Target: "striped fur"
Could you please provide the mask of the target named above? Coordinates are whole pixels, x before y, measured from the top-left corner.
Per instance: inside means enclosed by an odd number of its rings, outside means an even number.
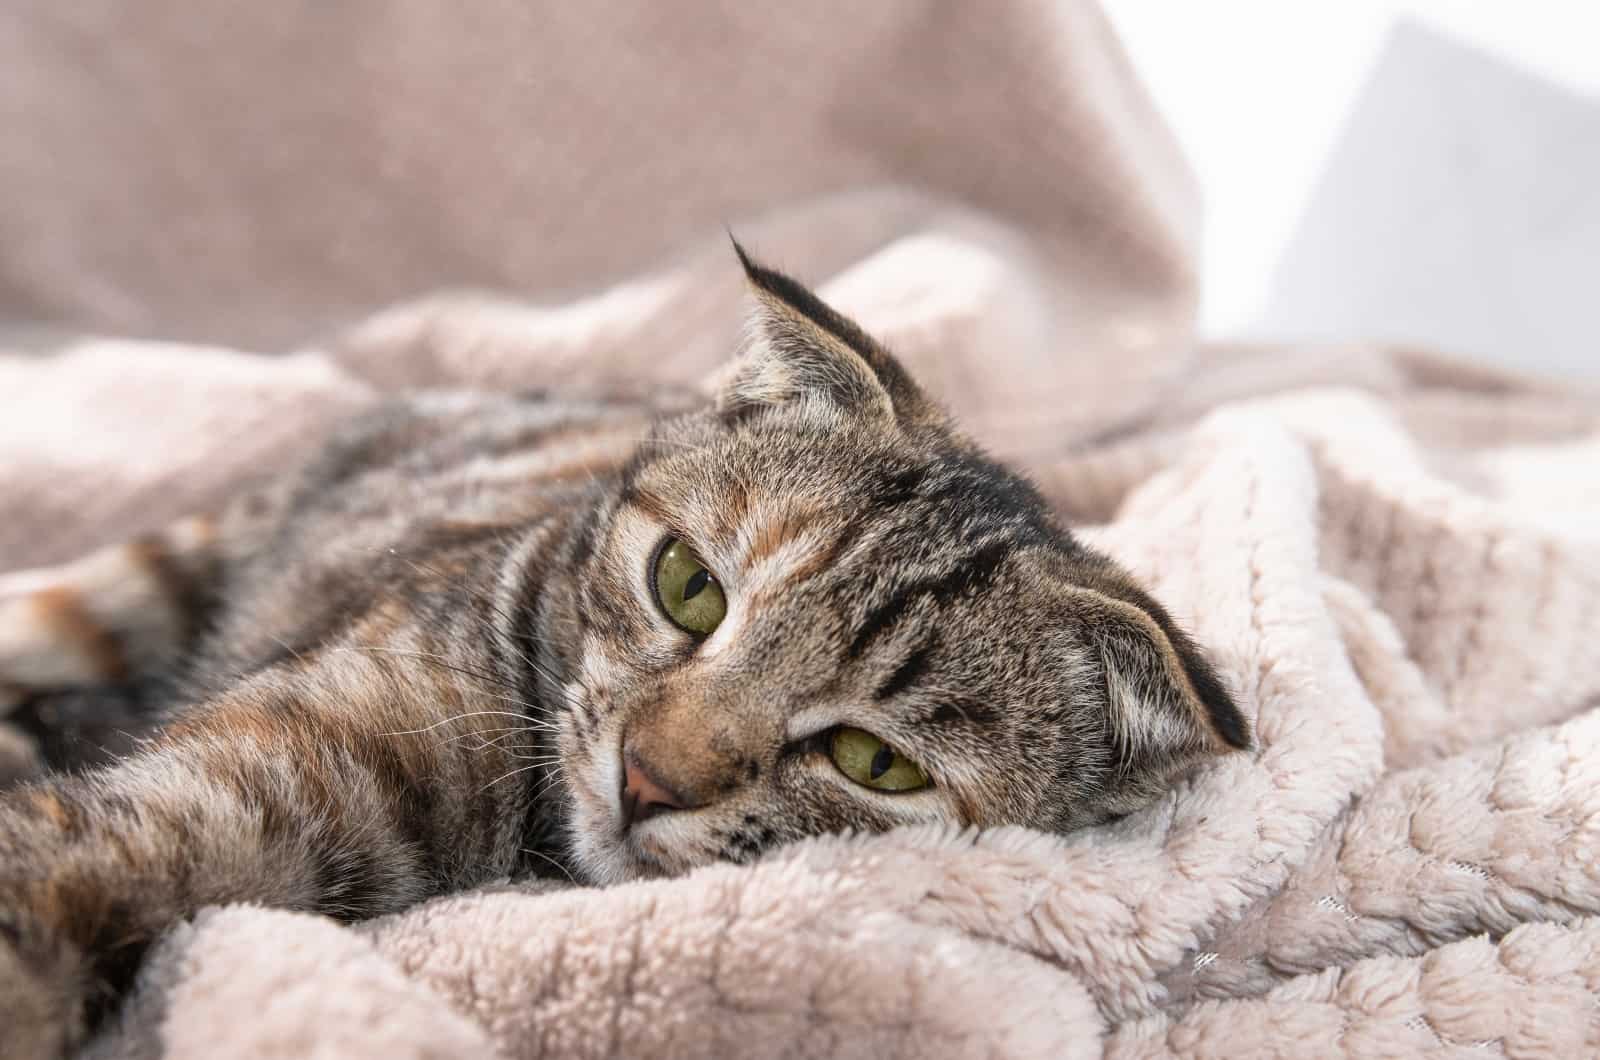
[[[746,261],[758,308],[752,341],[709,403],[671,392],[639,397],[434,395],[391,406],[348,427],[302,470],[222,513],[55,570],[0,580],[0,686],[15,706],[68,686],[157,683],[166,709],[157,735],[116,764],[20,786],[0,802],[0,1024],[39,1029],[7,1046],[46,1054],[76,1040],[127,984],[143,950],[165,927],[209,902],[253,901],[357,920],[508,874],[557,872],[595,883],[677,872],[714,859],[746,860],[803,835],[930,821],[1069,829],[1141,806],[1199,757],[1250,743],[1247,727],[1198,650],[1127,576],[1058,527],[1033,489],[964,439],[885,351],[792,280]],[[649,565],[667,535],[690,542],[725,587],[728,616],[701,642],[672,626],[652,599]],[[891,796],[849,782],[823,753],[827,732],[844,723],[874,732],[923,765],[932,786]],[[624,750],[689,809],[626,826],[621,807]]]

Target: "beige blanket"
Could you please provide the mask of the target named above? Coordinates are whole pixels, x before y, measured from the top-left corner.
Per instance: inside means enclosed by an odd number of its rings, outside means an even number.
[[[102,1057],[1006,1056],[1593,1055],[1600,1039],[1600,399],[1408,351],[1203,348],[1191,341],[1195,206],[1184,168],[1092,6],[1068,3],[736,5],[690,17],[678,7],[284,0],[277,4],[14,0],[0,18],[0,313],[80,330],[186,340],[29,342],[0,358],[0,570],[47,562],[210,504],[386,390],[438,382],[526,386],[616,376],[698,379],[734,348],[740,290],[721,224],[882,334],[984,439],[1029,468],[1066,515],[1140,574],[1211,651],[1260,731],[1260,752],[1217,763],[1144,814],[1068,838],[1013,831],[821,838],[747,866],[604,890],[507,888],[454,897],[351,930],[314,917],[246,907],[207,911],[157,947],[127,1011],[90,1052]],[[517,297],[437,296],[338,325],[414,292],[464,285],[503,289]]]

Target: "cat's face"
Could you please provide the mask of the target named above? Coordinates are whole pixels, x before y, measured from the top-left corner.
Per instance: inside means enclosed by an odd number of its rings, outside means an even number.
[[[1065,829],[1136,807],[1202,754],[1248,743],[1248,729],[1194,647],[1125,575],[1057,529],[1034,490],[963,442],[882,350],[782,276],[751,266],[761,311],[754,348],[734,368],[714,409],[661,424],[623,476],[575,585],[580,640],[559,726],[576,864],[601,882],[674,872],[714,860],[746,860],[777,843],[844,829],[881,830],[918,821]]]

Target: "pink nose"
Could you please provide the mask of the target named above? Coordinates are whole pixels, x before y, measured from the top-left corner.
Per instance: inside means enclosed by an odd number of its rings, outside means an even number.
[[[627,753],[624,757],[624,784],[621,798],[624,828],[658,814],[686,808],[686,802],[675,793],[655,779],[646,765],[635,754]]]

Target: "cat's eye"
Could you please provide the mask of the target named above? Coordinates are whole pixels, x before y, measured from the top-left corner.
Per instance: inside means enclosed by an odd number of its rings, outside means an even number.
[[[686,544],[676,539],[669,539],[657,554],[654,573],[654,590],[661,607],[672,621],[685,630],[698,636],[707,636],[717,628],[726,613],[726,598],[714,575]]]
[[[891,792],[904,792],[926,787],[930,781],[918,765],[869,732],[857,728],[843,727],[835,731],[831,743],[831,758],[840,771],[852,781],[876,790]]]

